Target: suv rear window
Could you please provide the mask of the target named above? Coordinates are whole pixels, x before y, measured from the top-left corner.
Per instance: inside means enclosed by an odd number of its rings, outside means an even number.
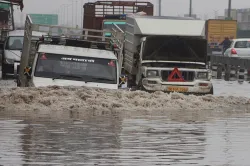
[[[250,41],[237,41],[235,44],[234,48],[250,48]]]

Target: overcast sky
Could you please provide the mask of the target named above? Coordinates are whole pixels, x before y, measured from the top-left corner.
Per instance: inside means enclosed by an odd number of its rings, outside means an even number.
[[[71,21],[72,11],[72,6],[69,6],[72,4],[72,0],[28,0],[24,0],[24,7],[23,14],[30,13],[58,14],[60,9],[60,13],[63,13],[63,9],[62,5],[66,4],[68,9],[69,21]],[[215,17],[217,11],[219,15],[224,15],[224,10],[228,5],[228,0],[193,0],[193,13],[202,18],[206,17],[211,18]],[[188,14],[189,10],[189,0],[162,0],[162,15],[179,15],[183,16],[184,14]],[[74,13],[74,18],[77,19],[77,25],[81,25],[81,3],[89,2],[89,1],[93,2],[93,0],[78,0],[77,9],[76,8],[76,2],[74,5],[74,12],[78,11],[77,18]],[[250,0],[232,0],[232,8],[250,8]],[[15,13],[16,19],[17,23],[20,20],[25,20],[25,17],[22,18],[19,11],[17,9]],[[158,14],[158,0],[148,0],[153,3],[154,3],[155,9],[154,8],[155,14]],[[66,17],[65,20],[59,20],[66,22]],[[62,14],[58,15],[62,17]],[[76,21],[74,20],[74,25],[75,24]],[[144,0],[142,1],[148,1]]]

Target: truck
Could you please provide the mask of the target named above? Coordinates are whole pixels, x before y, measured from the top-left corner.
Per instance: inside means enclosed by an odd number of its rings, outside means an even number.
[[[136,89],[144,90],[150,92],[160,91],[169,92],[177,92],[197,94],[213,94],[213,85],[211,81],[211,72],[208,67],[207,52],[207,42],[205,32],[205,21],[201,20],[196,20],[192,18],[174,17],[148,16],[132,15],[127,17],[126,21],[127,21],[125,32],[124,56],[120,56],[119,61],[123,62],[123,66],[122,73],[128,76],[128,86],[131,88],[136,87]]]
[[[21,87],[27,87],[57,86],[78,86],[95,87],[111,89],[118,89],[120,85],[124,83],[124,79],[120,79],[120,65],[117,60],[117,56],[120,56],[123,43],[115,49],[110,50],[109,42],[110,38],[104,38],[105,31],[86,29],[80,29],[85,32],[80,38],[70,37],[77,35],[69,33],[79,29],[60,26],[33,24],[29,15],[27,15],[25,25],[24,46],[22,52],[20,64],[16,64],[19,66],[18,76],[16,78],[17,85]],[[43,35],[38,39],[33,39],[33,32],[45,33],[48,35]],[[98,32],[102,34],[101,36],[88,35],[91,32]],[[62,30],[64,34],[58,34],[58,29]],[[101,41],[92,40],[92,38],[100,38]]]
[[[0,16],[0,27],[1,31],[3,29],[8,29],[9,28],[8,24],[10,12],[2,9],[0,8],[1,15]]]
[[[149,2],[127,1],[97,1],[93,3],[91,2],[85,3],[83,7],[84,9],[84,13],[83,28],[90,29],[99,29],[97,30],[107,29],[111,30],[110,28],[113,23],[115,23],[119,24],[119,25],[122,30],[125,25],[126,21],[126,15],[129,14],[133,13],[142,12],[142,11],[152,16],[153,14],[154,5],[153,4]],[[112,35],[107,33],[106,35],[108,36]]]
[[[3,43],[3,42],[5,39],[7,35],[6,35],[9,30],[9,18],[10,12],[9,10],[5,10],[0,8],[0,14],[1,12],[0,17],[0,43],[4,44]]]
[[[220,46],[220,43],[227,37],[232,40],[233,38],[234,40],[237,36],[237,20],[229,20],[215,19],[211,19],[206,21],[206,37],[208,41],[208,46],[212,53],[213,54],[217,52],[222,52],[222,46]]]

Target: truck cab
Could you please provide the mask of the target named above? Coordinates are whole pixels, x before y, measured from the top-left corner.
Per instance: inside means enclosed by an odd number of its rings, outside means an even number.
[[[124,56],[122,60],[123,64],[124,73],[128,75],[128,86],[143,90],[150,92],[160,91],[167,92],[178,92],[190,94],[213,94],[213,86],[211,80],[211,72],[208,67],[207,50],[207,41],[205,38],[205,21],[201,20],[196,20],[191,18],[173,17],[143,16],[135,15],[127,18],[127,24],[125,32],[126,33],[125,37]]]
[[[136,76],[136,84],[142,89],[149,91],[154,91],[177,92],[199,94],[213,94],[213,86],[211,81],[211,73],[207,66],[206,59],[206,47],[207,45],[206,40],[198,38],[193,38],[174,36],[164,36],[160,37],[156,36],[152,36],[148,37],[141,38],[141,43],[139,65],[138,72]]]
[[[28,72],[24,73],[28,79],[27,86],[41,87],[44,86],[78,86],[95,87],[111,89],[118,89],[119,81],[119,69],[116,57],[113,52],[105,50],[101,50],[84,48],[73,47],[69,46],[53,45],[41,44],[38,49],[32,66],[27,66]]]
[[[21,59],[19,66],[19,74],[16,80],[17,86],[24,87],[60,86],[77,86],[96,87],[110,89],[117,89],[127,81],[122,77],[120,77],[121,73],[120,68],[121,65],[117,57],[121,56],[123,47],[123,43],[119,41],[118,47],[115,48],[111,47],[110,40],[112,39],[104,37],[106,31],[87,29],[80,29],[84,34],[72,34],[72,31],[76,29],[62,26],[56,26],[33,24],[29,14],[26,18],[25,27],[30,27],[25,30],[23,49]],[[34,38],[34,32],[46,33],[38,38]],[[118,41],[124,40],[118,35],[114,38]],[[93,32],[99,32],[95,35],[88,35]]]

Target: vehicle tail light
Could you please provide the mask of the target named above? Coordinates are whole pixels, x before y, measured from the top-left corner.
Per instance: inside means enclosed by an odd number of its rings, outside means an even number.
[[[236,50],[235,49],[231,49],[231,54],[237,54]]]
[[[199,83],[199,86],[208,86],[208,83]]]

